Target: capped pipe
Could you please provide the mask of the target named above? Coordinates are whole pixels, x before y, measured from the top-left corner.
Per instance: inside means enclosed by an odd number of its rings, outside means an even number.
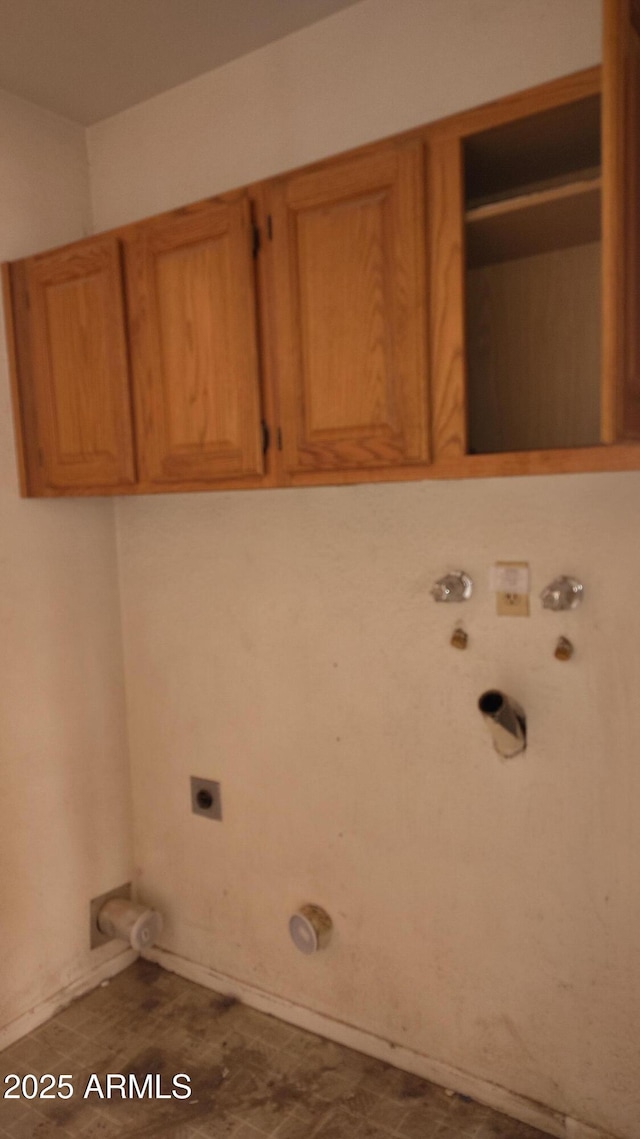
[[[120,938],[128,942],[133,949],[140,952],[152,947],[162,931],[163,921],[160,913],[147,907],[135,903],[128,898],[113,897],[104,903],[97,917],[98,930],[108,938]]]
[[[306,904],[293,914],[289,922],[289,933],[295,947],[304,954],[311,954],[326,947],[330,940],[333,926],[331,918],[324,909],[314,904]]]
[[[479,698],[478,706],[491,732],[495,749],[503,758],[511,758],[523,751],[526,746],[526,718],[523,709],[515,700],[498,690],[488,690]]]

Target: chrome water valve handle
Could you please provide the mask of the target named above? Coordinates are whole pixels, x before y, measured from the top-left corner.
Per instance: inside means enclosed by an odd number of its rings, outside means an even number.
[[[455,571],[447,574],[436,581],[431,590],[431,594],[437,602],[444,602],[448,603],[465,601],[471,596],[473,587],[472,579],[462,571]]]
[[[559,576],[544,588],[540,595],[543,607],[555,611],[562,611],[574,609],[580,604],[583,598],[584,590],[582,583],[572,577],[564,576]]]

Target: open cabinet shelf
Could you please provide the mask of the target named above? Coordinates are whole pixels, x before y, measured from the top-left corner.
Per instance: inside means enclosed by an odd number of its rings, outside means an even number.
[[[597,95],[496,126],[465,141],[465,200],[464,225],[466,260],[465,302],[468,450],[474,455],[594,446],[600,442],[602,180],[600,166],[600,103]]]
[[[516,195],[468,208],[465,217],[466,224],[467,262],[469,267],[495,263],[545,252],[585,244],[599,239],[601,207],[601,177],[598,170],[585,172],[571,181],[542,188],[527,190]]]

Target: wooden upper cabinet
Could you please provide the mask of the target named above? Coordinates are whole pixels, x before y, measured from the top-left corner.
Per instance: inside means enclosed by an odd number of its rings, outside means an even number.
[[[28,494],[123,493],[640,468],[640,38],[640,0],[604,0],[604,64],[291,173],[3,268],[23,490]]]
[[[246,194],[225,202],[221,200],[148,221],[135,228],[126,242],[127,293],[140,477],[142,484],[201,483],[259,474],[263,467],[256,311],[250,206]]]
[[[135,482],[130,410],[128,365],[122,291],[121,252],[119,242],[111,236],[83,241],[52,253],[33,257],[12,267],[11,280],[16,351],[20,381],[17,393],[24,435],[23,468],[25,491],[32,494],[89,488],[124,489]]]
[[[606,440],[640,439],[640,0],[604,0],[603,105],[603,183],[604,368],[607,382],[603,421]]]
[[[291,476],[313,472],[358,471],[407,465],[428,462],[426,316],[423,149],[420,142],[395,146],[385,145],[363,157],[351,158],[274,182],[268,194],[273,233],[270,326],[275,336],[275,368],[279,392],[284,470]]]

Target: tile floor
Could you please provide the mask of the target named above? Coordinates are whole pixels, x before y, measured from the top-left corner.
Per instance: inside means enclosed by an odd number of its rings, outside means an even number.
[[[0,1099],[0,1135],[12,1139],[219,1139],[367,1139],[545,1139],[542,1133],[384,1064],[290,1026],[188,982],[140,960],[108,984],[77,1001],[45,1025],[0,1054],[0,1088],[7,1075],[72,1075],[74,1095],[67,1099]],[[188,1073],[193,1093],[189,1099],[123,1099],[117,1087],[112,1099],[101,1099],[96,1090],[84,1098],[87,1087],[106,1090],[106,1073],[134,1075],[142,1090],[146,1074],[160,1075],[159,1091],[171,1096],[174,1074]],[[28,1079],[18,1090],[33,1094],[33,1081]]]

